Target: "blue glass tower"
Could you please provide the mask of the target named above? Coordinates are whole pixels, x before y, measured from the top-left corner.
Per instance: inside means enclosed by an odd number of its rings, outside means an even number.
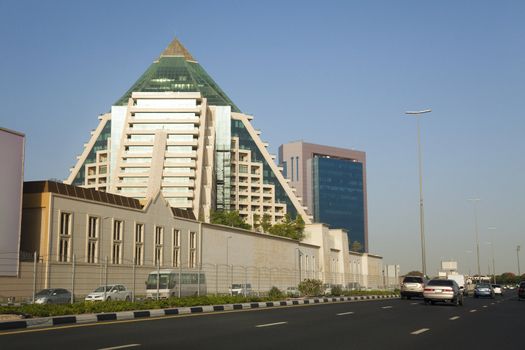
[[[313,196],[312,200],[314,216],[314,221],[319,222],[326,223],[335,228],[343,228],[348,231],[350,250],[364,251],[365,247],[365,207],[363,185],[363,164],[354,160],[335,158],[327,156],[315,155],[312,161],[312,184]]]

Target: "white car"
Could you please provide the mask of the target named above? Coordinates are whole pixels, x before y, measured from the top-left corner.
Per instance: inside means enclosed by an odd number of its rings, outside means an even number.
[[[85,297],[85,301],[108,301],[115,300],[132,301],[132,292],[126,289],[126,287],[120,284],[113,285],[101,286],[97,288],[92,292]]]
[[[494,293],[495,295],[499,295],[501,296],[503,295],[503,291],[501,286],[496,284],[492,284],[493,290],[494,288]]]
[[[248,296],[253,294],[251,284],[247,283],[249,284],[232,284],[231,288],[229,288],[229,294],[232,295],[244,295]]]

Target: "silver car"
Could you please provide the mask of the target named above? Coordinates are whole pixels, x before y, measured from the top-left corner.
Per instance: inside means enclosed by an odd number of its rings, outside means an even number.
[[[463,295],[456,281],[452,280],[444,279],[434,279],[429,281],[426,285],[424,289],[423,295],[425,304],[432,303],[430,304],[435,304],[435,302],[448,302],[453,304],[457,306],[463,305]]]
[[[44,289],[35,294],[35,304],[66,304],[71,302],[71,294],[68,290],[64,289]]]
[[[417,276],[405,276],[401,285],[400,292],[402,299],[409,299],[412,297],[423,297],[423,293],[425,285],[425,281],[423,277]]]

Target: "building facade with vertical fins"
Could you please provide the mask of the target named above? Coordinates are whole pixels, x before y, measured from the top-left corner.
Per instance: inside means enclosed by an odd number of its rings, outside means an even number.
[[[308,143],[298,141],[280,145],[279,150],[279,164],[283,169],[284,176],[290,181],[290,185],[294,187],[308,209],[308,214],[313,216],[315,222],[327,223],[331,228],[341,228],[347,231],[349,248],[354,251],[368,252],[367,198],[366,185],[366,156],[365,152]]]
[[[111,107],[111,111],[100,116],[98,127],[94,130],[65,183],[145,200],[156,194],[159,190],[171,207],[192,210],[198,220],[209,222],[211,210],[238,210],[240,214],[249,224],[253,224],[254,218],[269,214],[273,223],[280,221],[287,213],[292,216],[301,215],[306,223],[311,223],[310,218],[295,192],[288,184],[274,161],[275,157],[268,152],[267,147],[251,124],[252,117],[243,113],[214,81],[178,40],[174,39],[164,51],[121,98]]]

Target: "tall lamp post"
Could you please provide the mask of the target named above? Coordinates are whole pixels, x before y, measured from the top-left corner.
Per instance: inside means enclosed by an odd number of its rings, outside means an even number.
[[[478,278],[479,280],[481,276],[480,267],[479,238],[478,232],[477,213],[477,203],[481,200],[478,198],[467,199],[474,203],[474,217],[476,245],[477,259],[477,266]]]
[[[517,253],[517,262],[518,272],[518,276],[521,276],[520,268],[519,257],[520,247],[521,249],[520,245],[517,245],[516,249]]]
[[[426,258],[425,245],[424,222],[424,208],[423,203],[422,180],[422,158],[421,147],[420,124],[420,119],[421,115],[432,112],[430,108],[425,110],[417,111],[408,111],[404,113],[407,115],[415,116],[417,121],[417,131],[418,153],[419,181],[419,189],[420,199],[419,203],[420,213],[420,229],[422,260],[422,272],[425,277],[426,275]]]
[[[495,264],[495,255],[494,250],[495,252],[494,245],[494,236],[493,232],[496,230],[496,227],[488,227],[487,229],[491,231],[492,231],[491,236],[491,242],[492,256],[492,260],[493,278],[493,283],[496,284]]]
[[[227,277],[230,269],[229,262],[229,241],[232,237],[233,236],[229,236],[227,237],[226,238],[226,259]],[[231,282],[230,286],[229,291],[230,289],[230,294],[231,296],[233,285],[232,287],[233,281],[233,266],[231,269],[230,284]]]

